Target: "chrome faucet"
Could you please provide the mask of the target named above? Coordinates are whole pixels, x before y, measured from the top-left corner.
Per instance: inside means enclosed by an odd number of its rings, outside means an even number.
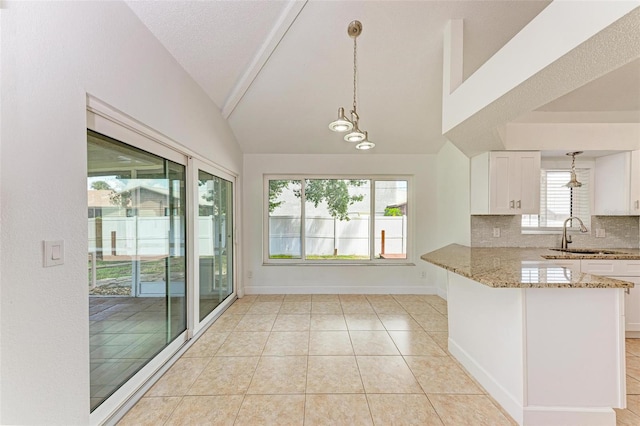
[[[580,232],[584,233],[588,232],[587,228],[584,225],[581,219],[577,217],[570,217],[564,221],[563,227],[563,231],[561,243],[561,249],[566,249],[568,248],[568,244],[572,242],[571,236],[567,234],[567,223],[573,219],[577,219],[580,224]]]

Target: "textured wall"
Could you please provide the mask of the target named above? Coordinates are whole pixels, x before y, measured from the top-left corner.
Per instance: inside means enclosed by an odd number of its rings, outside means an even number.
[[[511,216],[471,215],[471,246],[480,247],[559,247],[561,242],[561,234],[521,234],[521,216],[517,215]],[[638,248],[640,243],[640,218],[636,216],[592,216],[589,232],[584,234],[577,232],[571,233],[573,241],[572,247],[587,248]],[[606,238],[595,238],[596,229],[603,228],[606,234]],[[493,228],[500,228],[500,237],[493,237]]]

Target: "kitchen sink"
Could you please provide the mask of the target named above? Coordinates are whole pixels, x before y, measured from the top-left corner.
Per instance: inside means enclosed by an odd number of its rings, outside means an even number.
[[[623,252],[603,249],[586,249],[574,248],[562,249],[558,248],[554,248],[550,250],[579,254],[599,254],[603,255],[610,254],[620,254]]]

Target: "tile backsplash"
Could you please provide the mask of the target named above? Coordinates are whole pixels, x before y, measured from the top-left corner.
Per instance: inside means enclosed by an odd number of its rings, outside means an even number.
[[[560,233],[556,234],[521,234],[521,215],[510,216],[498,215],[471,215],[471,247],[560,247],[562,237]],[[573,240],[572,247],[585,248],[640,248],[640,216],[592,216],[589,232],[584,234],[574,232],[570,234]],[[596,229],[604,229],[606,237],[602,238],[596,238]],[[500,237],[494,237],[494,228],[500,228]]]

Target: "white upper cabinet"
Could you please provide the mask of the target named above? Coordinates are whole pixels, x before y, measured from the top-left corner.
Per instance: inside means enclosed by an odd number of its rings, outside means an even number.
[[[636,150],[631,153],[631,167],[630,196],[630,214],[635,215],[640,215],[640,150]]]
[[[594,214],[599,215],[640,215],[640,150],[631,152],[623,152],[596,158],[595,167]]]
[[[526,151],[495,151],[476,156],[471,159],[471,214],[480,214],[513,215],[520,214],[538,214],[540,202],[540,152]]]

